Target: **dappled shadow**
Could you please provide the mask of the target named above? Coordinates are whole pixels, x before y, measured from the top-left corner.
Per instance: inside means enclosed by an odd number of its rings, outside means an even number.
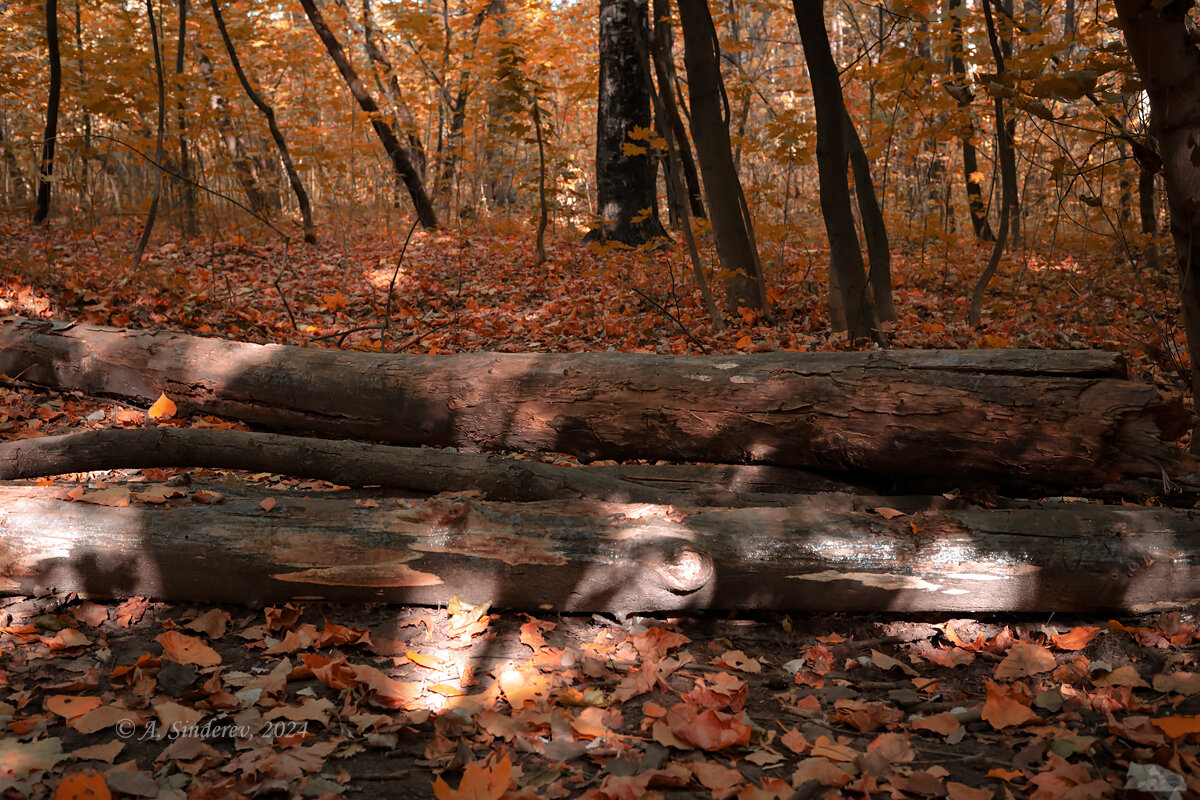
[[[529,610],[614,611],[769,608],[823,611],[1000,611],[1107,610],[1190,600],[1200,594],[1200,526],[1190,513],[1147,509],[1098,509],[1076,505],[1047,509],[918,512],[897,518],[796,508],[688,509],[589,502],[506,505],[440,498],[406,508],[354,506],[345,499],[284,497],[269,511],[250,498],[208,507],[102,509],[54,504],[69,509],[53,545],[38,536],[52,520],[8,514],[4,530],[9,543],[25,539],[24,574],[6,576],[26,591],[47,585],[93,595],[148,594],[162,599],[273,602],[301,598],[443,605],[451,597]],[[165,391],[185,411],[212,413],[274,428],[461,449],[565,451],[586,460],[635,457],[763,463],[852,473],[872,468],[878,483],[910,484],[918,478],[941,492],[976,482],[1013,486],[1075,475],[1100,480],[1120,451],[1147,439],[1146,420],[1174,433],[1174,409],[1151,390],[1116,384],[1110,355],[1082,359],[1066,380],[1028,351],[984,358],[978,352],[761,354],[708,357],[617,354],[467,354],[452,356],[409,356],[242,344],[167,333],[98,334],[87,346],[71,336],[40,336],[38,348],[17,355],[0,351],[0,370],[46,385],[149,402]],[[1095,417],[1118,421],[1107,438],[1093,428]],[[738,492],[736,471],[725,488]],[[931,438],[930,418],[943,434]]]

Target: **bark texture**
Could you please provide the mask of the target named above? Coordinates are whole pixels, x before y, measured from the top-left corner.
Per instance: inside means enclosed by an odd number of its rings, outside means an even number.
[[[42,224],[49,216],[56,144],[61,83],[61,63],[57,14],[57,0],[45,0],[45,13],[49,68],[48,96],[36,201],[36,207],[33,219],[34,224]]]
[[[64,488],[0,486],[0,592],[31,595],[47,589],[102,597],[142,595],[166,601],[275,602],[305,598],[443,605],[451,598],[515,609],[623,613],[680,609],[832,611],[1096,612],[1181,606],[1200,599],[1200,521],[1196,512],[1076,504],[1028,510],[923,512],[886,521],[876,513],[838,513],[790,508],[705,509],[601,503],[494,504],[440,497],[406,506],[363,507],[351,499],[280,497],[268,512],[255,498],[169,508],[133,504],[123,507],[64,501]]]
[[[646,5],[629,3],[625,0],[599,0],[599,69],[596,156],[596,174],[599,227],[589,233],[587,239],[595,241],[614,241],[633,246],[644,244],[666,235],[658,215],[655,165],[646,139],[652,131],[651,102],[648,89],[649,73],[639,57],[637,42],[648,38],[649,23]],[[631,138],[631,134],[643,136],[640,140]],[[627,151],[632,146],[642,152]]]
[[[1176,248],[1183,321],[1187,337],[1194,395],[1200,387],[1200,47],[1193,40],[1187,20],[1194,3],[1190,0],[1172,0],[1166,3],[1147,0],[1116,0],[1119,23],[1124,33],[1128,49],[1149,96],[1151,109],[1151,127],[1162,161],[1172,237]]]
[[[737,315],[739,307],[764,311],[770,310],[752,222],[733,157],[729,128],[729,107],[720,70],[719,39],[706,0],[678,0],[692,115],[692,130],[720,265],[726,276],[726,311]]]
[[[277,429],[304,430],[404,444],[451,445],[464,449],[569,452],[586,459],[637,459],[772,464],[822,470],[860,471],[895,480],[915,476],[1064,485],[1101,483],[1124,474],[1160,474],[1175,452],[1161,442],[1177,438],[1187,426],[1181,402],[1162,398],[1153,387],[1123,381],[1123,360],[1113,353],[1016,350],[978,351],[889,351],[701,356],[662,356],[643,354],[468,354],[433,356],[358,353],[277,345],[256,345],[177,334],[46,323],[11,318],[0,322],[0,373],[38,384],[149,403],[164,391],[183,409],[239,419]]]

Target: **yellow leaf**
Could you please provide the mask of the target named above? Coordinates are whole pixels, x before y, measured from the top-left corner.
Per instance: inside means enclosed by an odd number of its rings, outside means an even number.
[[[164,420],[172,418],[175,414],[177,410],[176,404],[163,393],[160,396],[149,409],[149,415],[151,419],[158,420]]]

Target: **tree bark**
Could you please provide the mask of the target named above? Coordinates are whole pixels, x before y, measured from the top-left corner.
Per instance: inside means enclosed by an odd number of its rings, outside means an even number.
[[[1200,48],[1193,42],[1187,21],[1193,0],[1174,0],[1165,4],[1139,0],[1116,0],[1118,19],[1136,68],[1149,96],[1151,108],[1151,127],[1162,160],[1172,236],[1176,250],[1183,318],[1191,366],[1193,394],[1200,397],[1200,166],[1196,159],[1196,142],[1200,135]],[[1200,443],[1199,424],[1193,434],[1193,443]]]
[[[174,75],[178,94],[176,107],[178,122],[179,168],[180,175],[183,179],[181,190],[183,210],[183,222],[182,226],[185,236],[196,236],[199,232],[197,213],[197,196],[192,167],[190,148],[187,133],[187,123],[185,103],[186,94],[182,83],[184,75],[188,0],[178,0],[178,18],[177,41]],[[76,7],[78,13],[78,1]]]
[[[627,613],[682,609],[877,612],[1111,612],[1182,606],[1200,599],[1200,524],[1196,512],[1077,504],[1030,510],[923,512],[890,520],[868,513],[839,513],[789,508],[705,509],[597,503],[495,504],[439,497],[405,507],[364,507],[353,500],[279,496],[268,512],[255,497],[166,508],[65,501],[63,488],[0,486],[0,593],[29,595],[50,589],[94,597],[147,596],[161,601],[279,602],[303,598],[441,605],[453,598],[513,609]]]
[[[438,228],[437,216],[425,189],[424,184],[414,166],[409,152],[397,138],[391,128],[383,118],[377,105],[363,84],[341,45],[316,6],[314,0],[299,0],[313,27],[362,110],[369,115],[372,127],[392,162],[395,172],[403,181],[409,192],[418,218],[425,228]]]
[[[61,84],[61,63],[58,31],[57,8],[57,0],[46,0],[45,6],[49,69],[48,97],[36,202],[36,208],[33,220],[34,224],[40,224],[46,221],[49,214],[56,142]]]
[[[817,123],[817,154],[821,207],[830,247],[832,285],[840,297],[850,341],[884,341],[859,244],[852,210],[846,169],[848,152],[845,120],[847,116],[841,91],[837,67],[834,61],[824,21],[823,0],[793,0],[794,11],[812,87]]]
[[[728,104],[720,71],[719,40],[706,0],[678,0],[692,116],[691,124],[721,269],[726,275],[726,311],[736,315],[740,307],[769,313],[765,283],[754,234],[753,224],[733,159],[729,128]]]
[[[699,176],[686,130],[676,99],[676,78],[674,66],[672,27],[668,0],[653,0],[653,24],[651,29],[650,54],[659,88],[659,99],[663,106],[663,116],[667,119],[675,144],[687,189],[688,200],[692,217],[704,219],[707,215],[703,200]]]
[[[247,96],[263,115],[266,120],[273,140],[276,146],[298,204],[302,218],[304,241],[311,244],[316,243],[316,237],[311,206],[307,192],[293,162],[284,137],[277,124],[274,110],[252,86],[241,65],[231,38],[227,29],[217,0],[210,0],[210,5],[222,39],[234,70]]]
[[[977,152],[973,141],[975,132],[971,113],[971,93],[963,59],[965,47],[962,26],[962,16],[965,9],[962,0],[948,0],[947,7],[951,20],[951,71],[957,82],[949,87],[951,95],[959,104],[960,123],[961,130],[960,137],[966,190],[969,212],[975,237],[982,242],[993,242],[996,238],[990,227],[981,188],[982,176],[979,170]]]
[[[1158,226],[1158,212],[1156,178],[1156,172],[1140,160],[1138,160],[1139,181],[1138,179],[1139,215],[1141,232],[1147,237],[1143,259],[1143,264],[1148,270],[1157,271],[1159,267]]]
[[[1180,401],[1162,399],[1154,388],[1122,380],[1123,362],[1115,354],[1008,350],[986,351],[885,351],[702,356],[471,353],[448,356],[413,356],[246,344],[163,332],[140,332],[81,325],[65,326],[11,318],[0,323],[0,373],[45,386],[117,397],[147,405],[165,391],[183,411],[216,414],[277,429],[303,430],[413,445],[449,445],[469,450],[512,450],[574,453],[583,459],[638,459],[773,464],[819,470],[860,472],[899,481],[908,476],[1056,485],[1095,484],[1123,475],[1157,475],[1173,466],[1171,451],[1160,440],[1177,438],[1187,425]]]
[[[867,249],[869,266],[868,275],[877,316],[880,321],[896,321],[896,315],[892,288],[890,246],[886,225],[876,192],[871,172],[870,163],[853,121],[847,110],[845,118],[849,162],[854,179],[858,208]]]
[[[131,266],[135,269],[139,267],[156,222],[158,207],[161,198],[166,112],[165,83],[163,61],[159,43],[158,28],[152,0],[145,0],[148,22],[150,28],[157,88],[158,105],[153,190],[151,201],[144,226],[133,255]]]
[[[115,469],[186,468],[231,469],[323,480],[346,486],[377,486],[427,493],[472,493],[488,500],[519,502],[592,499],[608,502],[642,502],[683,505],[799,505],[826,510],[859,510],[875,506],[920,510],[946,506],[944,497],[873,497],[852,486],[838,483],[801,471],[777,467],[726,465],[684,465],[567,467],[535,461],[430,448],[411,448],[243,431],[161,427],[140,429],[110,429],[0,442],[0,481]]]
[[[632,246],[638,246],[666,236],[658,211],[655,165],[647,138],[652,131],[651,101],[648,89],[649,73],[639,57],[637,42],[648,40],[648,12],[645,4],[631,4],[623,0],[599,0],[599,65],[596,150],[596,179],[599,225],[587,234],[584,241],[613,241]]]

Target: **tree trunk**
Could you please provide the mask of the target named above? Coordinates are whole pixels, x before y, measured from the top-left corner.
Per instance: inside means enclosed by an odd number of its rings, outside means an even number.
[[[882,321],[896,321],[892,287],[890,248],[886,225],[878,199],[871,173],[870,164],[853,121],[847,110],[845,118],[849,162],[854,179],[858,208],[868,252],[869,278],[877,317]]]
[[[703,219],[707,216],[704,205],[698,172],[676,97],[676,78],[674,64],[672,27],[668,0],[653,0],[653,25],[651,29],[650,54],[659,88],[659,99],[663,106],[664,115],[668,121],[682,168],[692,217]]]
[[[376,103],[367,91],[342,47],[312,0],[299,0],[313,27],[362,110],[369,115],[372,127],[388,155],[398,176],[402,179],[410,194],[418,219],[425,228],[438,228],[437,216],[427,194],[423,183],[412,162],[409,152],[396,137],[391,128],[383,118]]]
[[[833,58],[824,21],[823,0],[793,0],[794,11],[812,87],[817,123],[817,153],[821,208],[830,245],[831,265],[831,283],[840,297],[850,341],[884,341],[860,249],[852,211],[846,167],[848,154],[845,122],[847,115],[842,97],[838,70]]]
[[[1174,0],[1165,4],[1141,0],[1116,0],[1119,23],[1125,35],[1127,46],[1150,100],[1152,129],[1162,161],[1172,236],[1176,249],[1184,329],[1186,333],[1194,396],[1200,397],[1200,166],[1196,158],[1196,142],[1200,137],[1200,48],[1193,42],[1187,21],[1193,0]],[[1200,445],[1200,424],[1193,434],[1193,447]]]
[[[741,307],[769,313],[765,283],[749,211],[733,159],[730,137],[728,105],[720,70],[718,38],[706,0],[678,0],[692,116],[692,135],[695,143],[721,269],[726,275],[726,310],[735,315]]]
[[[57,8],[57,0],[45,0],[46,26],[49,66],[49,78],[48,97],[36,202],[36,208],[33,220],[34,224],[40,224],[46,221],[49,214],[56,142],[61,84],[61,64],[58,31]]]
[[[922,512],[889,520],[871,513],[839,513],[789,508],[704,509],[573,501],[542,504],[489,504],[462,498],[435,498],[406,507],[364,507],[352,499],[275,496],[273,508],[264,511],[259,497],[231,498],[213,506],[172,500],[173,507],[153,507],[105,497],[107,505],[65,500],[62,488],[1,486],[0,592],[31,595],[50,590],[94,597],[147,596],[158,601],[275,603],[298,599],[443,605],[455,596],[469,603],[538,611],[631,613],[682,609],[874,612],[1113,612],[1186,605],[1200,599],[1200,524],[1196,512],[1077,504],[1030,510]]]
[[[252,161],[246,157],[240,133],[226,113],[225,100],[219,95],[217,85],[212,76],[212,62],[198,46],[194,46],[199,70],[211,93],[210,106],[216,126],[229,154],[234,175],[247,199],[247,205],[254,214],[270,216],[273,207],[260,185]]]
[[[972,327],[980,325],[983,299],[986,289],[999,266],[1010,231],[1015,237],[1019,230],[1019,207],[1016,202],[1015,159],[1014,145],[1011,137],[1013,129],[1006,121],[1001,94],[996,93],[993,98],[995,125],[1003,187],[1000,227],[988,264],[976,283],[972,294],[968,321]],[[998,81],[1003,82],[1006,71],[1002,43],[998,36],[990,6],[991,0],[982,0],[987,31],[997,70]]]
[[[968,206],[975,238],[983,242],[993,242],[996,238],[990,227],[981,188],[982,174],[979,170],[977,154],[973,139],[975,131],[971,114],[971,92],[963,58],[965,48],[962,25],[962,16],[965,10],[962,0],[948,0],[947,7],[951,20],[951,70],[957,82],[950,87],[951,96],[959,103],[960,124],[961,128],[960,137]]]
[[[182,84],[184,73],[188,0],[178,0],[178,26],[175,68],[177,100],[179,160],[180,175],[183,180],[181,189],[183,210],[183,231],[186,236],[195,236],[200,232],[197,216],[197,196],[187,132],[186,110],[184,101],[186,96]]]
[[[1143,259],[1143,265],[1154,272],[1159,269],[1158,223],[1156,173],[1150,166],[1138,160],[1139,175],[1138,186],[1140,229],[1147,237]]]
[[[391,61],[386,43],[375,31],[370,4],[370,0],[362,0],[363,34],[368,56],[372,61],[383,69],[386,89],[395,111],[398,125],[405,135],[416,167],[423,180],[426,179],[426,155],[419,131],[399,84],[395,68]],[[353,18],[347,6],[348,18]]]
[[[1160,439],[1176,439],[1187,425],[1180,401],[1161,398],[1153,387],[1121,381],[1123,362],[1114,354],[1008,350],[986,351],[884,351],[702,356],[665,356],[620,353],[558,354],[471,353],[448,356],[413,356],[246,344],[163,332],[137,332],[83,325],[63,326],[11,318],[0,323],[0,372],[53,388],[104,395],[148,404],[165,391],[185,413],[216,414],[276,429],[302,430],[412,445],[454,446],[461,449],[567,452],[585,459],[638,459],[771,464],[821,470],[859,472],[901,481],[907,476],[1058,485],[1097,484],[1124,475],[1159,475],[1173,464],[1172,452]]]
[[[153,192],[146,220],[132,259],[132,268],[137,269],[140,264],[154,227],[161,195],[166,113],[165,82],[162,56],[159,44],[158,28],[152,0],[145,0],[148,20],[151,34],[157,88],[158,106],[156,144],[153,169],[154,173]]]
[[[599,0],[599,64],[596,157],[596,178],[599,225],[585,236],[585,241],[614,241],[634,247],[666,236],[658,212],[655,165],[648,141],[630,138],[636,132],[650,133],[652,122],[648,82],[650,77],[638,55],[637,42],[648,38],[648,12],[645,4],[631,4],[623,0]]]
[[[290,185],[296,197],[302,217],[304,241],[311,244],[316,242],[316,238],[311,207],[308,195],[297,171],[282,133],[277,124],[274,111],[252,86],[241,65],[218,4],[218,0],[210,0],[210,5],[229,58],[236,74],[247,96],[263,115],[267,122],[271,135],[287,174]]]

